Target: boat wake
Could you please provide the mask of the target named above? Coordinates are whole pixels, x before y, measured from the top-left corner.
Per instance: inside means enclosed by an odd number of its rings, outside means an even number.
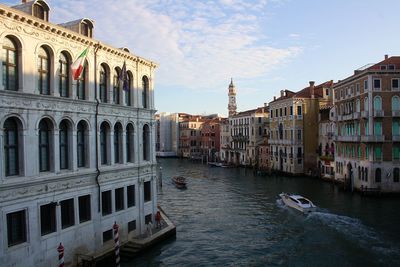
[[[392,244],[384,239],[384,238],[372,228],[365,225],[358,219],[340,215],[338,215],[327,212],[317,211],[319,212],[313,212],[307,215],[306,220],[313,223],[319,223],[339,233],[344,238],[350,241],[358,244],[361,248],[366,249],[378,254],[394,258],[399,260],[400,248],[397,244]]]

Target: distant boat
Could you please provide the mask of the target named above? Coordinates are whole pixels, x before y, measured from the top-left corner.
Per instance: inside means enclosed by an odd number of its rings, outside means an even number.
[[[215,162],[208,162],[208,165],[216,167],[223,167],[223,163]]]
[[[174,183],[177,188],[182,189],[186,188],[186,178],[182,176],[175,176],[171,178],[172,182]]]
[[[308,213],[316,210],[316,206],[308,199],[300,195],[289,194],[285,193],[284,193],[279,194],[279,195],[285,205],[300,211],[304,213]]]

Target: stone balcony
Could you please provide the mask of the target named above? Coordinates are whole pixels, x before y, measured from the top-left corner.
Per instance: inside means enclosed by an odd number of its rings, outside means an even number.
[[[361,118],[368,118],[369,114],[369,111],[362,111],[361,114]]]
[[[392,141],[395,142],[400,142],[400,135],[392,135]]]
[[[382,110],[374,110],[374,117],[384,117],[384,111]]]
[[[361,136],[361,141],[364,142],[381,142],[385,141],[385,136],[383,135],[365,135]]]
[[[393,110],[392,113],[392,117],[400,117],[400,110]]]

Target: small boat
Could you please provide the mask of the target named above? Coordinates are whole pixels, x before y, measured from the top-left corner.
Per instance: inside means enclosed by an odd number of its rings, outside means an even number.
[[[174,183],[177,188],[182,189],[186,188],[186,178],[182,176],[175,176],[171,178],[172,182]]]
[[[300,195],[289,194],[285,193],[284,193],[279,194],[279,195],[285,205],[298,210],[304,213],[308,213],[316,210],[317,207],[308,199]]]

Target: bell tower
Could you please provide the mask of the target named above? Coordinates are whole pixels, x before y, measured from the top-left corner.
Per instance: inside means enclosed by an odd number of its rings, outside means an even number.
[[[232,77],[231,80],[228,90],[229,89],[228,95],[229,99],[228,109],[229,113],[228,112],[229,116],[230,117],[236,114],[237,107],[236,102],[236,89],[233,83]]]

